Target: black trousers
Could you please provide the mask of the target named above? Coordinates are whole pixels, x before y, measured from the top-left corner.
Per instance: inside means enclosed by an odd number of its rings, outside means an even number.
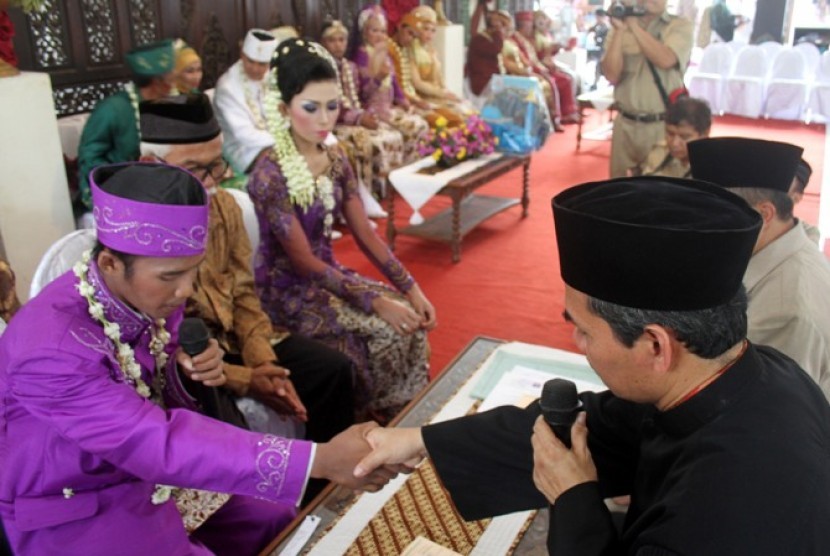
[[[280,365],[290,370],[290,378],[301,400],[308,411],[308,421],[305,425],[307,441],[325,442],[354,423],[354,403],[352,363],[347,356],[315,340],[292,334],[274,347]],[[235,394],[224,388],[211,388],[182,376],[182,380],[188,391],[196,400],[204,414],[243,428],[249,428],[245,418],[235,405]],[[242,359],[237,354],[226,354],[225,362],[242,366]]]
[[[354,404],[353,367],[349,358],[340,352],[315,340],[293,334],[274,347],[280,364],[291,372],[290,378],[301,400],[308,410],[308,421],[306,425],[306,439],[318,442],[325,442],[354,423]]]

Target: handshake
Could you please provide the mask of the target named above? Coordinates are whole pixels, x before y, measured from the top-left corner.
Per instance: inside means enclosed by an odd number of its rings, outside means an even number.
[[[311,471],[311,477],[326,479],[351,489],[375,493],[400,473],[411,473],[426,454],[420,428],[381,428],[376,422],[367,422],[352,426],[325,443],[318,444]]]

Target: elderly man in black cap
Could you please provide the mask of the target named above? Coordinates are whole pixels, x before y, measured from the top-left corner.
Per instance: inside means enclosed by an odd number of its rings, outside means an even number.
[[[710,183],[668,178],[631,178],[581,185],[562,192],[553,201],[567,319],[575,324],[574,339],[610,391],[580,394],[583,411],[571,429],[572,449],[558,439],[543,419],[538,402],[525,409],[507,407],[418,429],[378,429],[365,435],[375,450],[356,467],[358,476],[384,462],[412,462],[412,458],[428,454],[465,520],[551,505],[548,545],[551,554],[731,554],[830,554],[830,531],[823,522],[830,508],[830,409],[817,386],[794,362],[773,349],[754,345],[746,340],[746,297],[741,280],[761,226],[761,218],[738,197]],[[633,499],[621,532],[616,532],[603,498],[629,493]]]
[[[801,159],[802,149],[791,144],[736,137],[700,140],[689,143],[689,153],[693,177],[719,184],[742,197],[762,215],[763,224],[744,278],[749,300],[748,318],[749,322],[748,338],[756,343],[772,346],[795,360],[821,387],[826,397],[830,400],[830,265],[806,234],[793,214],[793,205],[789,191]]]
[[[351,425],[354,421],[352,366],[348,358],[316,341],[275,329],[256,295],[251,267],[251,247],[244,225],[241,211],[232,195],[216,185],[228,167],[222,156],[223,138],[207,95],[198,93],[141,104],[142,156],[147,159],[160,159],[188,170],[200,179],[209,193],[209,226],[205,257],[195,278],[194,291],[187,303],[186,314],[203,318],[225,353],[225,372],[228,380],[216,401],[210,392],[203,392],[192,384],[188,384],[197,397],[211,396],[202,407],[210,416],[261,432],[280,433],[269,429],[262,410],[252,399],[284,416],[304,421],[308,439],[320,442],[328,440]],[[245,412],[259,418],[256,422],[246,422],[233,401],[247,397],[246,407],[255,406],[253,411]]]

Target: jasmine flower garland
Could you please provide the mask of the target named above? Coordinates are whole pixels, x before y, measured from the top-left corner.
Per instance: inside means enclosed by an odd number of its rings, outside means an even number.
[[[286,181],[289,200],[307,212],[314,203],[316,198],[320,198],[325,211],[324,222],[324,233],[329,237],[331,236],[335,203],[333,185],[328,176],[321,176],[315,180],[304,157],[299,153],[290,132],[290,124],[278,109],[282,101],[277,78],[277,68],[273,67],[268,74],[270,89],[263,102],[268,132],[273,136],[275,143],[273,148]],[[291,47],[283,46],[281,50],[275,53],[275,57],[289,53]],[[315,54],[320,55],[314,43],[308,43],[309,51]],[[305,41],[300,40],[294,43],[298,46],[306,46]]]
[[[87,250],[82,256],[82,260],[75,265],[73,271],[80,281],[76,287],[82,297],[87,301],[89,314],[103,326],[104,333],[114,346],[120,369],[127,383],[132,384],[139,395],[149,400],[153,393],[151,389],[143,380],[141,376],[141,368],[136,360],[133,348],[128,344],[122,342],[120,326],[106,319],[103,306],[95,297],[95,289],[88,280],[89,262],[91,258],[91,251]],[[165,319],[155,319],[150,346],[150,350],[155,360],[157,376],[162,377],[169,357],[165,350],[171,338],[170,334],[165,327]],[[162,504],[170,498],[172,487],[164,485],[157,485],[150,499],[153,504]],[[163,381],[160,380],[157,396],[161,406],[161,390],[163,390]],[[63,493],[67,499],[75,493],[69,488],[64,488]]]
[[[137,91],[134,83],[130,82],[125,86],[125,90],[129,97],[130,102],[134,112],[137,133],[139,138],[139,143],[141,139],[140,113],[139,108],[139,103]]]

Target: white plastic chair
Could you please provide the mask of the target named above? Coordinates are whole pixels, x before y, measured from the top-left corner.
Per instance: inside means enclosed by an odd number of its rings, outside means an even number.
[[[819,66],[809,92],[808,109],[807,120],[814,120],[825,121],[830,120],[830,51],[826,51],[821,57]]]
[[[793,47],[804,55],[806,62],[806,66],[807,78],[811,80],[813,79],[817,72],[821,61],[821,52],[815,44],[808,42],[800,42]]]
[[[243,222],[250,241],[252,252],[252,258],[251,265],[253,269],[253,258],[256,254],[260,240],[259,223],[256,214],[254,205],[247,192],[237,189],[227,188],[226,191],[233,196],[241,210],[243,218]]]
[[[708,102],[713,112],[723,114],[721,108],[725,79],[730,72],[733,56],[733,52],[726,43],[710,43],[704,50],[697,73],[689,74],[687,86],[692,97],[704,99]]]
[[[763,50],[767,57],[767,61],[773,61],[778,53],[783,49],[783,45],[781,43],[774,41],[766,41],[759,44],[760,48]]]
[[[766,93],[765,117],[786,120],[801,120],[804,112],[809,84],[806,78],[806,63],[804,55],[799,51],[792,48],[781,49],[773,61]]]
[[[737,55],[744,47],[749,46],[747,42],[733,40],[726,44],[730,47],[734,55]]]
[[[742,49],[738,54],[730,74],[725,81],[722,111],[728,113],[753,118],[757,118],[761,115],[764,104],[764,94],[767,68],[768,66],[766,56],[763,49],[756,45],[749,45]]]
[[[61,238],[50,247],[41,259],[35,271],[30,288],[29,299],[33,298],[48,284],[72,268],[78,262],[85,251],[94,247],[96,240],[95,230],[89,229],[80,229],[72,232]]]

